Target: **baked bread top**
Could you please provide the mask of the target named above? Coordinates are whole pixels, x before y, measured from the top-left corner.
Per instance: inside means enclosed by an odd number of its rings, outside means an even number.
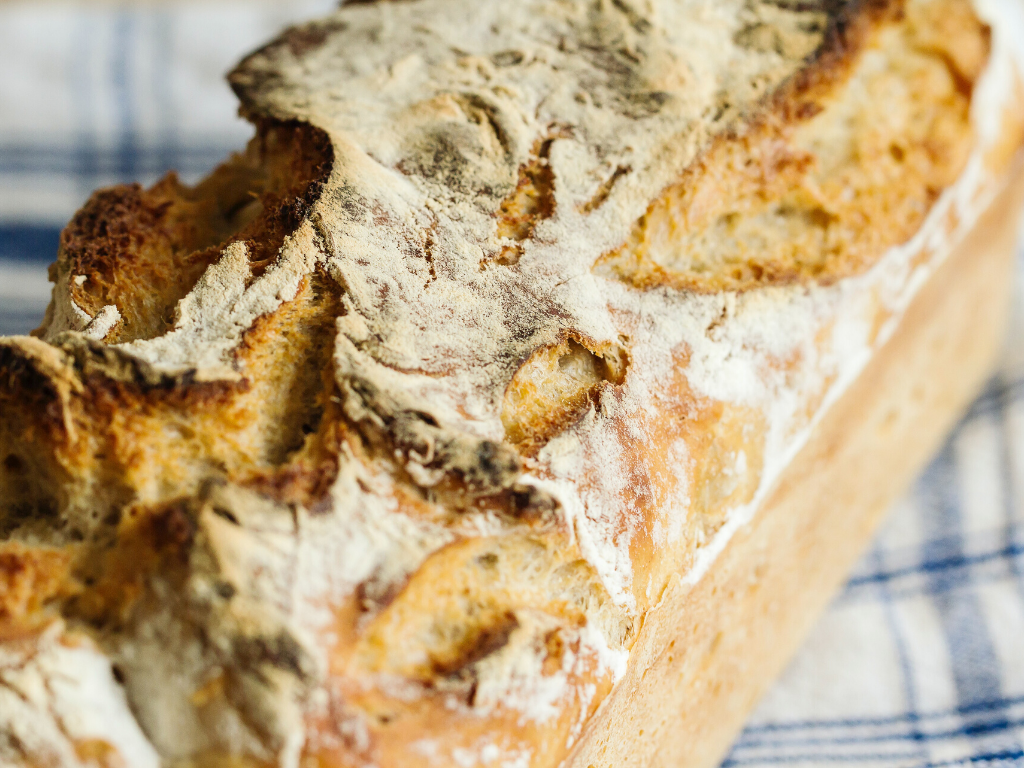
[[[0,686],[0,755],[15,764],[296,765],[304,755],[325,765],[558,765],[623,670],[644,618],[672,579],[697,580],[737,526],[743,524],[823,412],[891,331],[914,291],[983,207],[1021,138],[1019,87],[1010,40],[1024,27],[1014,3],[925,0],[856,2],[563,0],[542,2],[417,0],[348,4],[326,19],[294,29],[246,59],[229,77],[258,136],[194,189],[169,176],[150,190],[126,186],[96,193],[65,230],[52,276],[55,296],[37,336],[0,340],[0,579],[0,664],[14,697]]]

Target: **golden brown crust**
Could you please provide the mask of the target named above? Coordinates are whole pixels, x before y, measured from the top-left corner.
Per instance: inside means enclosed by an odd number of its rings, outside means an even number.
[[[72,594],[74,590],[68,574],[70,557],[68,552],[56,549],[27,547],[16,542],[0,542],[0,643],[23,639],[39,632],[41,628],[55,618],[56,612],[46,612],[47,606]]]
[[[547,442],[581,417],[597,399],[603,386],[621,386],[626,377],[629,363],[627,352],[619,345],[594,345],[570,336],[558,344],[538,349],[519,369],[505,390],[502,409],[502,421],[507,438],[523,456],[534,456]]]
[[[174,324],[174,306],[192,290],[203,273],[232,241],[246,243],[256,276],[275,258],[286,236],[295,231],[319,195],[331,165],[331,146],[324,134],[304,124],[265,121],[247,151],[224,164],[193,190],[180,184],[173,172],[146,191],[136,183],[96,192],[62,232],[59,261],[51,268],[55,281],[58,271],[71,276],[70,299],[92,317],[106,305],[116,305],[123,320],[107,338],[108,343],[154,338],[167,332]]]
[[[939,194],[962,173],[973,142],[969,111],[971,91],[988,57],[989,33],[974,14],[968,0],[951,0],[924,4],[870,3],[860,13],[836,18],[816,61],[773,95],[767,110],[737,132],[720,136],[684,174],[684,178],[652,204],[623,247],[604,256],[597,264],[599,274],[620,278],[642,289],[663,285],[698,291],[745,290],[764,285],[814,281],[827,283],[868,270],[888,248],[906,241],[921,225]]]
[[[18,496],[48,497],[26,479],[45,487],[61,477],[99,476],[103,484],[79,490],[77,504],[91,510],[89,519],[98,524],[117,512],[128,500],[154,501],[171,496],[194,494],[213,477],[254,487],[282,501],[314,507],[336,476],[340,413],[335,403],[331,361],[334,318],[341,313],[336,296],[324,289],[322,277],[314,275],[282,311],[265,317],[247,331],[237,358],[252,374],[239,382],[196,382],[189,379],[162,376],[100,344],[69,339],[61,349],[62,377],[70,383],[62,393],[52,379],[10,345],[0,347],[0,355],[12,383],[0,393],[0,400],[12,415],[3,424],[10,450],[3,469],[10,507],[16,507]],[[21,515],[33,517],[45,514],[37,506]],[[49,501],[53,514],[67,501]],[[69,532],[76,536],[88,535],[88,528]]]
[[[879,522],[983,385],[999,355],[1011,302],[1010,286],[1024,186],[1024,156],[1004,163],[1013,170],[1007,187],[914,302],[899,329],[856,382],[834,406],[776,486],[756,524],[738,533],[699,585],[673,584],[650,616],[634,649],[635,663],[564,766],[568,768],[703,768],[718,765],[751,709],[793,653],[865,547]]]

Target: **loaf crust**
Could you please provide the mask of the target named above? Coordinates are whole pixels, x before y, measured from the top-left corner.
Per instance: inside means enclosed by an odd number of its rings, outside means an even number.
[[[1024,158],[1018,158],[1011,182],[913,301],[898,329],[841,399],[832,407],[806,445],[781,476],[758,514],[757,524],[738,532],[698,585],[672,584],[649,615],[631,654],[630,669],[586,731],[565,766],[569,768],[692,768],[717,765],[766,686],[776,677],[864,549],[881,518],[933,454],[957,418],[978,393],[998,358],[1010,308],[1010,295],[1024,193]]]
[[[285,35],[244,61],[230,77],[258,138],[193,190],[169,177],[150,190],[131,187],[98,192],[67,227],[52,275],[55,297],[36,336],[0,340],[0,585],[0,757],[22,765],[552,765],[583,760],[616,732],[608,723],[652,650],[650,632],[683,589],[707,584],[732,536],[753,520],[798,453],[888,340],[897,338],[903,313],[1002,188],[1024,127],[1018,62],[1024,22],[1015,4],[959,0],[787,3],[768,0],[526,3],[359,3]],[[693,753],[696,766],[721,751],[723,734]],[[900,97],[904,110],[882,110],[878,94]],[[792,617],[792,638],[810,615]]]

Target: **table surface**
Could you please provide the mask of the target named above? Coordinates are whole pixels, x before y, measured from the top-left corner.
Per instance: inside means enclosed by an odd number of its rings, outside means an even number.
[[[758,708],[724,765],[860,765],[887,768],[980,764],[1024,766],[1024,294],[1024,254],[1019,258],[1016,311],[1001,369],[907,497],[898,503],[871,548],[784,675]],[[152,182],[171,167],[194,181],[249,138],[252,129],[236,116],[236,102],[222,76],[240,56],[289,23],[317,16],[335,5],[329,0],[166,2],[0,2],[0,172],[0,334],[24,333],[37,325],[50,295],[45,266],[53,259],[60,228],[94,188],[124,181]]]

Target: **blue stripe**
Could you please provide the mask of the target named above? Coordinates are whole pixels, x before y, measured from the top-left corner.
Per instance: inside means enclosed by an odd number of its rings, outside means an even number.
[[[1015,549],[1024,552],[1024,526],[1014,525],[1017,510],[1024,508],[1024,496],[1022,490],[1018,488],[1012,471],[1013,455],[1011,428],[1012,423],[1008,417],[1007,411],[1014,401],[1013,391],[1004,388],[1000,397],[1000,467],[1003,490],[1004,514],[1007,524],[1005,539],[1005,549]],[[1024,606],[1024,561],[1020,561],[1016,558],[1010,558],[1008,565],[1015,577],[1018,597]],[[1018,252],[1020,266],[1024,269],[1024,248]],[[1024,273],[1018,277],[1024,283]]]
[[[737,743],[736,750],[744,750],[777,747],[810,746],[834,744],[864,744],[891,741],[939,741],[965,737],[973,737],[1003,732],[1024,726],[1024,719],[1012,720],[1001,716],[996,720],[970,723],[959,727],[933,732],[924,732],[898,733],[828,737],[824,736],[789,739],[772,739],[748,740],[741,738]],[[907,717],[915,727],[919,717]]]
[[[781,723],[768,723],[748,726],[744,734],[792,731],[803,729],[817,729],[861,727],[881,727],[906,723],[909,719],[907,714],[880,717],[812,720]],[[918,716],[922,722],[1007,708],[1024,704],[1024,696],[1009,698],[997,698],[990,701],[980,702],[945,710],[922,713]]]
[[[0,336],[26,335],[41,325],[45,310],[45,304],[37,313],[21,312],[11,312],[0,310]]]
[[[68,81],[73,84],[72,93],[76,140],[73,151],[73,170],[70,174],[77,180],[79,192],[83,198],[88,195],[96,175],[96,169],[91,166],[91,162],[96,156],[96,143],[94,137],[94,94],[88,66],[95,37],[94,19],[84,11],[79,11],[73,43],[74,51],[67,76]],[[11,158],[11,154],[0,150],[0,172]],[[30,162],[36,159],[27,153],[24,159]]]
[[[1000,667],[977,596],[974,592],[956,588],[963,586],[965,576],[971,572],[960,573],[951,569],[931,570],[929,588],[934,598],[950,649],[950,660],[954,679],[960,702],[967,706],[977,701],[990,701],[1001,696]],[[957,532],[957,537],[934,538],[924,546],[924,560],[929,561],[963,559],[964,553],[962,510],[952,445],[949,441],[939,456],[929,467],[918,482],[917,498],[930,503],[924,507],[930,514],[924,514],[926,524],[941,532]]]
[[[1022,760],[1024,760],[1024,750],[1016,749],[1014,750],[1006,750],[999,752],[988,752],[964,759],[938,762],[932,762],[917,768],[947,768],[951,766],[965,765],[996,762],[1000,762],[1009,764],[1008,761],[1014,761],[1014,765],[1020,765]]]
[[[153,90],[157,109],[161,151],[157,155],[160,165],[166,168],[181,168],[178,152],[178,144],[176,127],[179,123],[170,76],[174,66],[173,53],[175,15],[165,8],[153,9],[151,18],[153,43],[149,50],[153,59]]]
[[[776,764],[799,763],[803,762],[812,763],[871,762],[891,762],[897,760],[910,760],[919,756],[919,752],[899,752],[864,754],[846,754],[824,753],[813,753],[790,755],[770,755],[746,758],[726,758],[721,764],[721,768],[727,768],[738,765]]]
[[[817,753],[817,754],[770,756],[740,760],[728,759],[722,763],[722,768],[733,765],[775,764],[806,762],[879,762],[897,760],[906,760],[914,756],[902,753],[862,755],[838,755]],[[913,768],[949,768],[953,766],[1000,762],[1017,764],[1024,759],[1024,751],[1017,749],[985,753],[957,760],[921,763]]]
[[[135,28],[133,16],[130,11],[119,11],[115,17],[114,41],[111,65],[111,81],[114,87],[119,133],[118,141],[119,149],[118,156],[122,162],[118,176],[126,178],[137,178],[139,154],[134,106],[132,98],[133,84],[129,59]]]
[[[908,693],[908,712],[894,717],[812,723],[777,723],[748,728],[737,743],[731,756],[723,765],[813,762],[857,762],[913,760],[914,754],[816,754],[740,757],[742,750],[894,742],[934,743],[957,738],[996,737],[1004,750],[957,761],[921,765],[962,765],[1020,759],[1024,756],[1015,737],[1024,720],[1008,718],[1007,707],[1024,702],[1024,698],[1003,699],[999,665],[976,594],[963,588],[972,582],[960,567],[1020,555],[1021,551],[1008,533],[1008,544],[995,553],[966,556],[953,454],[949,444],[920,480],[917,490],[927,527],[938,533],[923,545],[921,565],[852,579],[851,586],[877,584],[882,590],[882,600],[889,603],[884,587],[895,578],[923,573],[941,619],[950,646],[952,670],[961,705],[953,712],[919,715]],[[903,732],[811,736],[813,729],[858,727],[883,726],[901,728]],[[990,388],[988,394],[992,406],[1002,406],[1020,390],[1012,384]],[[969,720],[957,726],[933,733],[921,732],[920,724],[957,716]],[[767,740],[756,736],[791,734],[797,738]],[[899,632],[894,628],[895,640],[899,647]]]
[[[61,179],[72,177],[88,180],[102,176],[124,181],[133,181],[142,176],[160,175],[172,169],[188,174],[201,174],[209,172],[232,152],[238,150],[238,146],[226,143],[191,144],[183,149],[172,142],[148,145],[134,145],[126,152],[125,147],[103,148],[94,146],[36,145],[0,145],[0,174],[12,176],[53,176]]]
[[[984,415],[989,415],[993,413],[1002,413],[1004,408],[1009,402],[1019,400],[1024,394],[1024,379],[1018,379],[1008,382],[994,381],[975,402],[962,420],[961,424]]]
[[[16,224],[0,224],[0,259],[31,262],[38,262],[41,267],[55,260],[62,227],[46,225],[14,223]]]
[[[968,569],[977,565],[1005,560],[1012,562],[1014,558],[1020,558],[1024,553],[1024,543],[1016,542],[992,551],[969,555],[953,555],[934,560],[926,560],[916,565],[855,577],[849,580],[846,587],[848,591],[862,586],[884,582],[888,582],[913,576],[941,573],[959,569]],[[946,579],[941,584],[937,583],[932,585],[933,590],[937,590],[944,586],[954,590],[966,585],[957,579]]]
[[[907,712],[907,720],[911,729],[910,738],[916,742],[922,741],[919,723],[918,705],[914,677],[904,636],[901,630],[894,606],[889,584],[885,582],[878,582],[878,594],[882,602],[886,620],[895,646],[901,672],[903,693]],[[881,564],[881,555],[876,546],[871,555],[876,564]],[[918,756],[922,758],[928,757],[923,747],[919,747]]]

